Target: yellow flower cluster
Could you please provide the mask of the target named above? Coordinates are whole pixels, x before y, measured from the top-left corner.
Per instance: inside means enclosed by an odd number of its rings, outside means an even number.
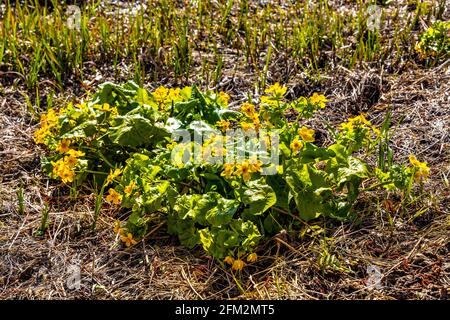
[[[223,131],[225,131],[231,128],[231,122],[226,120],[221,120],[216,123],[216,126]]]
[[[262,161],[252,158],[248,160],[245,160],[241,163],[237,164],[233,164],[229,163],[224,164],[224,169],[220,175],[230,179],[234,176],[241,176],[245,182],[246,181],[250,180],[252,173],[261,172]]]
[[[118,220],[116,220],[114,226],[114,233],[118,234],[120,236],[120,240],[128,247],[129,247],[138,243],[134,238],[132,234],[128,232],[128,234],[120,225],[120,221]]]
[[[422,162],[418,161],[416,157],[414,155],[410,155],[409,158],[411,164],[415,169],[415,171],[414,176],[416,181],[429,178],[428,177],[430,172],[430,168],[428,166],[426,162]]]
[[[58,145],[56,149],[59,153],[65,153],[69,151],[70,149],[70,147],[71,141],[67,139],[62,139]]]
[[[258,131],[261,127],[261,122],[259,116],[259,114],[255,109],[254,105],[250,103],[246,102],[240,107],[240,111],[248,118],[247,121],[242,121],[240,124],[242,129],[246,131],[253,129]],[[251,122],[248,121],[249,119]]]
[[[312,96],[310,98],[310,102],[315,105],[317,105],[321,108],[325,108],[326,104],[328,101],[324,95],[319,94],[316,92],[314,92]]]
[[[365,126],[369,127],[377,136],[380,135],[380,130],[373,125],[372,125],[370,121],[366,119],[365,114],[361,114],[358,116],[356,116],[352,118],[349,118],[347,122],[340,124],[339,129],[351,133],[358,127]]]
[[[221,92],[218,93],[218,97],[217,101],[223,105],[226,106],[228,105],[230,98],[230,96],[226,93],[221,91]]]
[[[279,82],[276,82],[276,83],[272,85],[265,89],[265,93],[270,94],[271,94],[276,97],[279,98],[283,97],[287,91],[287,87],[283,86],[280,85]]]
[[[170,89],[163,86],[159,86],[156,90],[152,92],[152,95],[155,100],[158,104],[160,109],[162,110],[166,104],[167,104],[181,100],[180,89],[181,88],[173,88],[175,89],[170,88]]]
[[[305,142],[314,142],[315,140],[314,136],[315,132],[313,129],[310,129],[304,126],[298,130],[298,136],[295,136],[290,145],[290,148],[293,153],[296,154],[303,148]]]
[[[85,155],[83,152],[72,149],[65,149],[65,145],[66,146],[70,145],[71,142],[65,141],[62,148],[60,143],[59,148],[60,152],[67,154],[62,158],[55,162],[52,161],[51,163],[53,167],[53,172],[52,170],[53,175],[60,178],[65,183],[73,182],[73,179],[75,175],[74,168],[78,162],[78,158]]]
[[[241,270],[246,266],[246,263],[241,259],[234,259],[234,258],[230,256],[226,256],[228,257],[225,257],[224,262],[230,265],[231,265],[232,270],[240,271]],[[256,262],[258,258],[256,253],[251,253],[246,258],[248,263],[252,263]]]
[[[40,124],[41,128],[34,133],[34,138],[36,143],[39,144],[44,144],[45,142],[45,138],[52,135],[50,130],[58,124],[59,116],[59,114],[53,109],[49,109],[47,113],[40,116]]]

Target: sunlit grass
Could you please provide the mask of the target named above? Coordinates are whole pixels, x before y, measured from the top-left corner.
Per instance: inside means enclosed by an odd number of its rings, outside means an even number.
[[[55,0],[47,1],[25,0],[22,6],[8,1],[1,8],[0,35],[0,63],[2,70],[13,71],[22,74],[28,88],[36,87],[42,76],[49,76],[58,85],[63,85],[69,79],[83,81],[87,62],[106,63],[117,71],[121,62],[126,62],[138,83],[170,75],[176,80],[186,80],[193,76],[192,70],[200,64],[202,79],[213,85],[220,81],[224,67],[229,67],[223,55],[227,50],[242,58],[240,69],[258,73],[259,86],[264,86],[269,65],[281,56],[291,59],[298,69],[309,74],[321,72],[339,64],[352,69],[361,62],[376,62],[388,57],[399,60],[412,55],[416,39],[413,35],[419,27],[419,20],[426,23],[443,14],[445,0],[419,1],[409,4],[416,9],[406,9],[406,2],[399,5],[377,5],[381,13],[379,24],[373,31],[368,29],[368,21],[373,18],[373,12],[368,8],[376,2],[360,0],[350,6],[331,7],[327,0],[288,2],[283,5],[269,1],[265,4],[256,1],[236,0],[212,1],[208,0],[188,1],[162,0],[124,2],[120,6],[101,1],[89,1],[80,8],[79,19],[69,7]],[[200,61],[195,60],[194,53],[200,53]],[[75,27],[68,24],[69,20],[75,23]]]

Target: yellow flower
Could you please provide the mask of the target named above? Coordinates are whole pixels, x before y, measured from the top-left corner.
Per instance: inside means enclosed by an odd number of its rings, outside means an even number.
[[[61,159],[56,162],[51,161],[51,163],[53,167],[53,175],[58,176],[59,176],[59,172],[62,172],[65,166],[64,161]]]
[[[409,155],[409,159],[411,164],[415,167],[420,167],[422,163],[419,161],[417,159],[414,155],[410,154],[412,155]]]
[[[252,253],[248,255],[247,258],[247,262],[252,263],[257,261],[257,257],[258,258],[256,253]]]
[[[256,159],[256,157],[252,157],[249,161],[249,164],[251,172],[259,172],[261,171],[262,161]]]
[[[303,147],[303,143],[297,138],[299,137],[295,137],[293,141],[291,142],[290,147],[290,148],[294,154],[298,153],[299,150]]]
[[[166,148],[169,150],[173,150],[177,145],[178,143],[176,141],[172,141],[172,142],[166,144]]]
[[[239,270],[239,271],[243,269],[245,266],[245,262],[240,259],[236,259],[233,263],[232,265],[232,269],[235,270]]]
[[[234,262],[234,258],[230,256],[226,256],[228,257],[225,257],[224,262],[230,265],[232,265]]]
[[[114,224],[114,229],[113,229],[115,234],[120,234],[121,232],[121,228],[120,221],[118,220],[116,220]]]
[[[231,122],[230,122],[226,120],[221,120],[217,122],[216,125],[219,128],[223,131],[224,131],[230,128],[231,126]]]
[[[259,130],[261,127],[261,123],[258,115],[256,114],[254,114],[251,118],[253,122],[253,124],[256,130]]]
[[[422,162],[418,161],[416,157],[414,155],[410,155],[409,158],[410,162],[416,170],[415,173],[415,180],[427,179],[429,175],[430,171],[430,169],[427,164],[426,162]]]
[[[54,109],[49,109],[47,115],[45,116],[45,120],[46,124],[50,127],[57,125],[59,119],[58,114]],[[43,119],[41,117],[41,124]]]
[[[250,117],[250,118],[254,115],[256,111],[255,110],[254,105],[248,102],[246,102],[240,107],[240,111],[248,117]]]
[[[79,160],[75,157],[73,156],[67,156],[64,158],[65,164],[66,162],[68,166],[72,167],[76,166],[76,165],[78,161]]]
[[[236,164],[237,170],[235,171],[235,175],[240,176],[242,176],[243,180],[246,181],[250,180],[251,174],[251,169],[250,165],[248,161],[245,161],[240,164]]]
[[[230,98],[230,97],[227,93],[223,92],[219,92],[218,97],[218,101],[225,105],[228,105]]]
[[[154,98],[158,104],[162,104],[166,101],[165,100],[169,94],[169,89],[163,86],[161,86],[155,90],[152,94]]]
[[[283,97],[287,90],[287,87],[283,86],[280,86],[279,82],[277,82],[266,89],[265,88],[265,93],[272,93],[274,96],[279,97]]]
[[[130,196],[132,192],[136,185],[135,181],[131,181],[129,185],[127,185],[124,189],[124,193],[128,196]]]
[[[117,168],[113,170],[111,169],[109,174],[106,180],[106,184],[108,185],[109,184],[122,173],[122,170],[118,168]]]
[[[234,164],[226,163],[222,166],[224,166],[224,170],[222,171],[221,176],[223,176],[227,178],[227,179],[231,179],[232,174],[233,176],[234,168]]]
[[[298,130],[298,134],[299,134],[303,141],[308,142],[314,142],[314,133],[315,133],[313,129],[309,129],[304,126],[302,128]]]
[[[61,159],[56,162],[51,161],[51,163],[53,167],[53,172],[52,170],[53,175],[59,177],[65,183],[72,182],[75,174],[71,166],[66,160],[67,159]]]
[[[276,99],[275,99],[271,96],[261,96],[260,99],[261,104],[274,105],[276,105],[278,103]]]
[[[182,99],[181,98],[180,92],[181,92],[180,88],[173,88],[175,89],[170,89],[169,92],[168,97],[170,102],[174,101],[178,101]]]
[[[40,117],[40,124],[43,129],[43,127],[47,127],[49,126],[48,123],[48,115],[46,114],[42,114]]]
[[[108,103],[104,103],[103,105],[99,107],[100,110],[104,112],[109,112],[114,115],[118,115],[118,111],[116,107],[111,107]]]
[[[361,115],[351,118],[349,118],[348,121],[349,122],[353,124],[359,125],[364,124],[368,126],[371,126],[371,122],[366,119],[364,114],[359,114]]]
[[[352,123],[350,122],[343,122],[345,123],[341,123],[339,127],[340,130],[350,131],[350,132],[354,130],[354,127]]]
[[[132,234],[130,233],[126,234],[128,235],[121,235],[120,238],[122,242],[124,242],[127,247],[129,247],[133,245],[137,244],[137,241],[134,239]]]
[[[422,44],[421,42],[417,42],[415,45],[415,50],[420,54],[423,56],[424,54],[424,52],[422,48]]]
[[[86,102],[84,102],[80,104],[77,104],[76,103],[75,108],[79,109],[83,112],[87,112],[89,108]],[[96,108],[100,108],[100,106],[99,105],[95,105],[92,107]]]
[[[320,108],[325,108],[327,100],[325,96],[314,92],[312,96],[310,98],[310,102],[315,105],[319,104]]]
[[[110,193],[106,196],[106,200],[115,204],[118,205],[121,203],[122,199],[122,195],[117,192],[117,191],[112,188],[110,188],[108,192]]]
[[[65,153],[69,151],[70,149],[70,140],[66,139],[63,139],[59,144],[56,149],[57,151],[61,153]]]
[[[72,170],[65,168],[67,169],[65,169],[59,173],[59,175],[63,182],[64,183],[72,182],[74,177],[74,172]]]
[[[253,129],[254,129],[254,124],[252,123],[245,122],[241,122],[240,124],[242,129],[245,131],[247,131]]]
[[[51,135],[48,125],[38,130],[34,133],[34,139],[37,145],[38,144],[44,144],[45,140],[46,137]]]
[[[379,129],[374,126],[372,126],[372,130],[375,134],[376,136],[380,136],[381,132]]]
[[[85,153],[83,153],[83,152],[72,149],[71,149],[65,153],[69,156],[71,156],[77,158],[81,157],[85,155]]]

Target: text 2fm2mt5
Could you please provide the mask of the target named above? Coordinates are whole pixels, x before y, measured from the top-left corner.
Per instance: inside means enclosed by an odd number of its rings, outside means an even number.
[[[175,308],[175,315],[201,315],[206,318],[209,313],[216,313],[220,315],[273,315],[275,312],[274,306],[264,304],[256,305],[250,304],[252,305],[242,304],[244,305],[226,304],[220,304],[218,309],[214,309],[210,307],[190,306],[183,305]]]

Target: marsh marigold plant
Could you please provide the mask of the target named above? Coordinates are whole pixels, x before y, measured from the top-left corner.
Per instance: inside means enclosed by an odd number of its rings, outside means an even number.
[[[370,185],[402,192],[411,188],[412,183],[423,183],[430,173],[428,165],[411,156],[408,164],[395,164],[389,155],[379,152],[376,166],[370,166],[367,159],[378,150],[385,150],[388,128],[387,121],[380,129],[363,114],[347,119],[331,131],[330,138],[324,143],[308,120],[326,107],[328,100],[323,94],[316,92],[309,96],[290,101],[285,98],[288,88],[278,83],[269,86],[258,100],[244,102],[234,110],[228,108],[230,96],[223,92],[201,92],[196,86],[181,88],[160,87],[150,91],[129,82],[123,85],[105,83],[89,100],[49,110],[41,116],[40,127],[35,133],[35,141],[47,148],[48,154],[42,161],[43,170],[52,178],[74,188],[87,181],[108,204],[129,214],[126,219],[115,223],[114,231],[125,246],[133,246],[151,232],[157,224],[166,223],[168,232],[177,236],[181,243],[190,248],[200,246],[209,254],[237,271],[259,260],[256,251],[261,240],[272,236],[284,228],[299,229],[304,222],[319,218],[346,220],[357,214],[354,205],[363,189]],[[248,133],[244,139],[222,135],[229,130]],[[180,130],[185,133],[182,139],[175,139]],[[242,155],[227,159],[229,152]],[[201,156],[195,157],[195,150]],[[201,140],[191,139],[201,136]]]

